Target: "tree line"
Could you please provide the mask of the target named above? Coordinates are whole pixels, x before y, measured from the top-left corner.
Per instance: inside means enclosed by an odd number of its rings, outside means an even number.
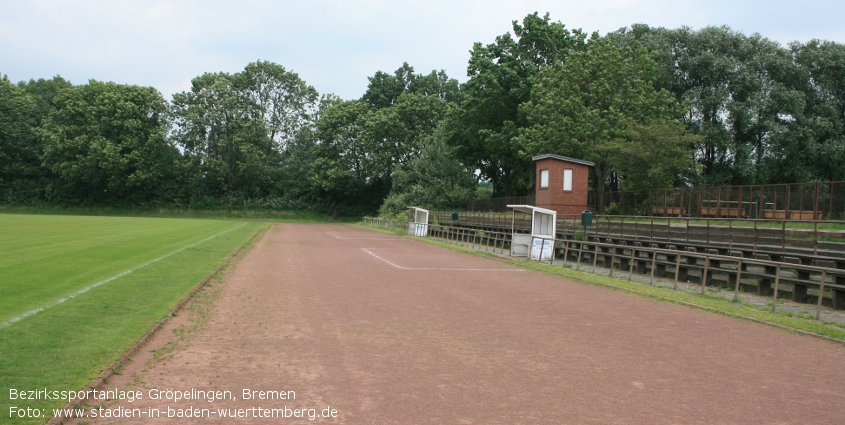
[[[785,47],[758,34],[748,36],[723,27],[665,29],[639,24],[604,35],[588,34],[535,13],[512,23],[512,29],[488,44],[473,44],[464,85],[442,72],[418,73],[407,62],[391,73],[376,71],[360,99],[347,100],[320,94],[295,73],[273,62],[257,61],[237,73],[207,73],[193,79],[190,90],[175,94],[169,102],[155,88],[95,81],[76,86],[60,77],[15,83],[0,78],[0,203],[30,205],[98,205],[124,207],[227,208],[266,208],[326,212],[339,208],[346,215],[399,211],[412,204],[438,209],[458,208],[471,198],[490,195],[477,187],[492,184],[493,196],[528,195],[534,186],[532,155],[551,153],[594,161],[591,191],[635,190],[692,185],[756,184],[845,179],[845,49],[845,45],[827,41],[794,42]]]

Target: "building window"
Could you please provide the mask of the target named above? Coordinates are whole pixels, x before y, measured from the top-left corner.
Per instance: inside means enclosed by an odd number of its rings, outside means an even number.
[[[572,169],[564,169],[563,178],[563,190],[566,191],[571,191],[572,189]]]
[[[549,169],[545,169],[540,171],[540,188],[548,188],[549,184]]]

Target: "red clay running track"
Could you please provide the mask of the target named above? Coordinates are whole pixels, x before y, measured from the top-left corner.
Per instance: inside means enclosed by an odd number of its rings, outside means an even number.
[[[142,390],[144,400],[105,403],[108,408],[160,409],[161,418],[87,420],[91,423],[196,423],[487,424],[845,424],[845,347],[835,344],[697,310],[526,271],[492,260],[451,252],[424,243],[341,225],[277,224],[230,273],[203,329],[169,360],[145,366],[140,359],[109,383],[109,388]],[[148,401],[150,388],[184,390],[230,390],[236,401]],[[243,409],[244,419],[222,419],[215,415],[199,419],[165,419],[167,408]],[[337,410],[337,418],[288,418],[260,418],[269,409],[314,408],[318,417],[326,406]],[[295,400],[242,400],[242,390],[295,390]],[[173,334],[164,331],[151,344],[161,344]]]

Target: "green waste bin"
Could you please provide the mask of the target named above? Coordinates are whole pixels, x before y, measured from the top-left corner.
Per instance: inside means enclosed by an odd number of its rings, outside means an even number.
[[[584,226],[591,226],[592,224],[592,212],[588,210],[586,210],[582,212],[581,217],[581,225]]]
[[[458,212],[452,212],[452,219],[453,221],[457,221],[458,219]]]

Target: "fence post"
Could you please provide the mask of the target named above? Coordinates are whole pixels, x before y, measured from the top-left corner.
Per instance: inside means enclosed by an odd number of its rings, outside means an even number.
[[[652,251],[652,258],[651,273],[649,285],[653,285],[655,273],[656,261],[657,253],[656,251]]]
[[[786,221],[785,219],[782,223],[782,252],[785,252],[785,225]]]
[[[612,254],[611,262],[609,270],[609,277],[613,277],[614,263],[615,265],[616,248],[614,244],[611,248]]]
[[[570,244],[568,239],[564,239],[565,243],[564,258],[563,257],[564,264],[567,260],[568,262],[568,252]]]
[[[654,240],[654,218],[652,217],[650,221],[650,242],[653,242]]]
[[[667,222],[667,239],[666,237],[667,242],[671,242],[671,217],[668,217]]]
[[[704,269],[701,276],[701,292],[699,292],[703,295],[705,291],[705,287],[707,279],[709,264],[709,255],[708,255],[706,256],[705,257],[705,264]]]
[[[737,269],[736,284],[735,286],[734,301],[738,301],[738,292],[740,287],[740,283],[742,271],[742,260],[738,261]]]
[[[577,259],[576,270],[579,270],[582,257],[583,247],[584,242],[582,240],[579,244],[579,250]]]
[[[639,227],[638,222],[638,218],[637,216],[633,217],[635,218],[635,236],[635,241],[639,241],[638,232]]]
[[[678,254],[676,256],[676,266],[673,290],[677,290],[678,281],[679,279],[680,265],[681,255],[679,251],[678,250]]]
[[[729,224],[729,250],[732,249],[732,245],[733,235],[732,226],[733,220],[730,218],[728,218]]]
[[[815,318],[817,321],[820,320],[820,314],[823,300],[824,296],[824,289],[826,278],[826,271],[823,271],[822,273],[818,298],[816,315]]]
[[[781,265],[779,263],[776,268],[776,274],[775,278],[772,310],[773,314],[776,310],[776,306],[778,291]]]
[[[592,273],[595,274],[596,270],[597,258],[597,254],[599,249],[599,245],[597,245],[601,242],[596,242],[594,256],[593,260],[593,264]]]
[[[541,248],[540,253],[538,258],[538,262],[541,262],[543,253],[544,252],[545,238],[541,238]],[[529,258],[530,260],[530,256],[531,248],[529,248]]]

